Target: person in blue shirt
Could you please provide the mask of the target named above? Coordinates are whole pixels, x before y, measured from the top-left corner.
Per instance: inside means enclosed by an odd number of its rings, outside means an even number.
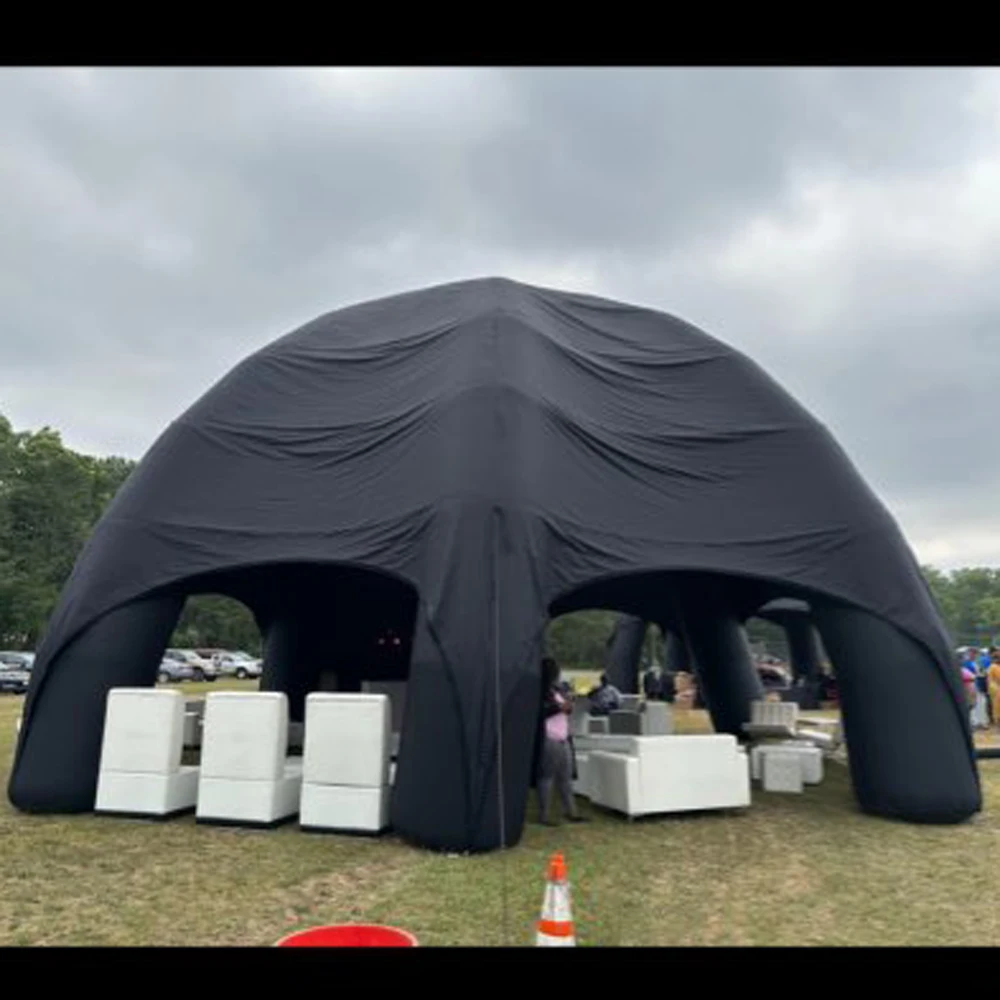
[[[607,674],[602,672],[598,687],[591,690],[588,695],[591,707],[590,711],[593,716],[608,716],[610,712],[620,708],[622,695],[619,690],[611,684]]]
[[[980,651],[970,646],[966,651],[963,662],[963,667],[969,670],[975,678],[974,682],[976,695],[976,700],[972,710],[972,725],[974,729],[983,729],[989,727],[988,703],[986,674],[980,669]]]

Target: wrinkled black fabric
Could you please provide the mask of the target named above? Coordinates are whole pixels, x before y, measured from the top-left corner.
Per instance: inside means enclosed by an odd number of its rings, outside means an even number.
[[[202,573],[263,561],[328,560],[380,567],[414,582],[427,606],[436,608],[448,583],[447,551],[427,545],[464,511],[484,505],[517,514],[518,544],[527,548],[535,579],[525,581],[544,603],[596,577],[650,567],[731,571],[803,585],[870,609],[935,649],[945,643],[913,556],[895,524],[824,427],[746,357],[676,318],[627,305],[495,280],[481,279],[393,297],[326,315],[247,358],[167,429],[119,493],[82,554],[53,617],[38,668],[74,633],[113,607],[164,584]]]
[[[109,611],[152,591],[209,574],[274,563],[347,564],[381,570],[413,585],[419,597],[412,668],[439,679],[413,694],[408,711],[438,712],[443,768],[460,752],[467,801],[448,822],[479,830],[497,787],[490,771],[496,740],[489,676],[500,644],[501,708],[522,713],[537,702],[540,637],[550,610],[584,585],[619,575],[664,570],[721,573],[827,595],[868,610],[913,637],[945,671],[949,646],[918,566],[894,521],[823,426],[748,358],[681,320],[647,309],[493,278],[447,285],[367,303],[327,314],[248,357],[165,430],[116,497],[83,551],[57,606],[38,656],[26,725],[50,665],[70,640]],[[401,754],[401,798],[419,799]],[[521,767],[529,780],[531,738]]]

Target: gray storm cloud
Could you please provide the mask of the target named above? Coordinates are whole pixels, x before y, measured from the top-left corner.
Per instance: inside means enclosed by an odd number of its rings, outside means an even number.
[[[920,557],[946,565],[1000,562],[1000,470],[991,453],[993,383],[1000,372],[1000,292],[993,264],[1000,249],[1000,72],[974,69],[352,70],[6,70],[0,73],[0,409],[20,427],[57,426],[73,448],[139,457],[171,419],[245,354],[315,315],[348,303],[441,281],[494,273],[633,301],[678,314],[752,355],[829,425],[905,528]]]

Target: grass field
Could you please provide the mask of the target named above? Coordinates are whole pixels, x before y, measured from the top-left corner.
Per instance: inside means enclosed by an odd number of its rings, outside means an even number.
[[[530,945],[542,895],[545,860],[554,849],[563,849],[569,862],[579,943],[589,945],[998,945],[1000,872],[992,855],[1000,842],[1000,761],[981,763],[987,808],[975,821],[956,829],[908,826],[864,817],[855,810],[845,767],[830,764],[824,784],[799,796],[766,795],[755,788],[753,808],[744,814],[677,817],[636,822],[598,814],[589,825],[551,830],[531,823],[517,849],[485,856],[447,857],[411,848],[390,837],[379,840],[301,834],[293,825],[268,833],[199,827],[189,818],[162,824],[87,816],[47,818],[20,815],[0,800],[0,945],[269,945],[291,930],[325,922],[364,921],[389,922],[414,932],[423,945]],[[4,784],[22,698],[0,696],[0,751]],[[679,713],[679,726],[689,732],[707,728],[703,713]],[[231,684],[221,683],[188,688],[218,690]]]

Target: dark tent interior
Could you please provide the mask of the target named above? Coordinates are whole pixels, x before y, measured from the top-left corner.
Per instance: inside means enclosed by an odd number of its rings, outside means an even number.
[[[605,608],[625,614],[613,642],[630,687],[635,637],[648,621],[659,625],[694,666],[717,731],[738,734],[760,689],[741,626],[754,614],[789,622],[800,664],[817,632],[837,674],[854,787],[860,806],[870,813],[922,822],[957,822],[980,810],[981,797],[964,699],[944,628],[912,554],[897,525],[826,430],[751,360],[688,324],[653,310],[487,278],[410,293],[330,313],[248,357],[164,432],[107,510],[74,568],[38,651],[8,793],[15,807],[36,812],[79,812],[93,809],[105,697],[112,686],[151,684],[187,595],[227,594],[250,607],[265,639],[264,689],[287,691],[293,718],[301,718],[305,696],[330,672],[339,690],[356,690],[365,679],[407,679],[406,711],[391,806],[392,827],[410,840],[440,850],[486,850],[517,842],[523,828],[540,715],[540,659],[549,618],[580,608]]]

